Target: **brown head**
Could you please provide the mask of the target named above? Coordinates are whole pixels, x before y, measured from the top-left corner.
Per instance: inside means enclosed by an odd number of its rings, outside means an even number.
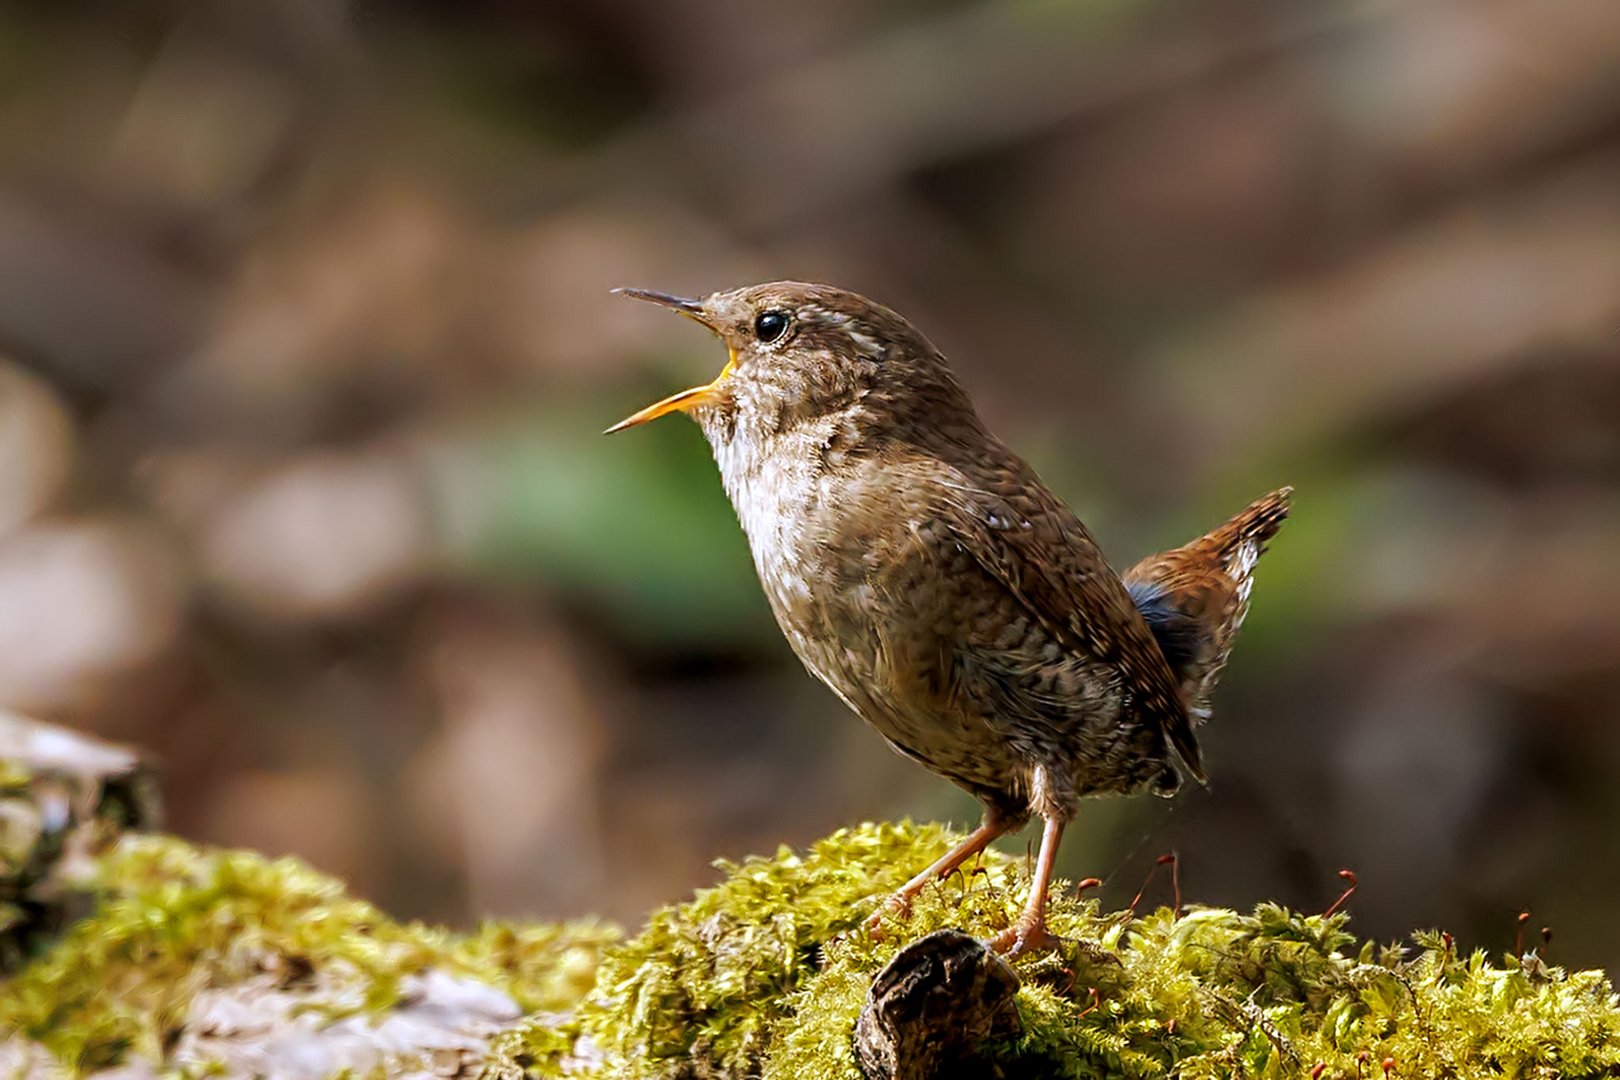
[[[774,442],[837,417],[860,413],[862,434],[914,430],[941,416],[973,410],[938,350],[900,315],[855,293],[825,285],[781,281],[718,292],[702,299],[687,299],[639,289],[618,289],[620,294],[666,306],[712,330],[728,348],[728,361],[713,382],[680,392],[642,410],[607,430],[613,433],[677,411],[686,412],[700,424],[722,462],[743,444],[755,452],[767,451]]]

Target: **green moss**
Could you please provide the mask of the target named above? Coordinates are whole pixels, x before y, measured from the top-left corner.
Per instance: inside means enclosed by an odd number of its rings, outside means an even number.
[[[691,902],[655,911],[642,935],[606,953],[596,992],[580,1008],[584,1031],[631,1075],[677,1074],[692,1068],[742,1076],[756,1070],[775,1028],[794,1008],[794,992],[818,970],[822,944],[857,927],[878,900],[948,848],[955,838],[939,825],[862,825],[838,832],[799,856],[784,848],[773,858],[718,864],[727,877],[719,886],[699,891]]]
[[[604,923],[587,921],[571,923],[517,926],[498,922],[485,923],[476,933],[463,937],[412,925],[411,933],[427,935],[441,942],[441,965],[502,989],[527,1012],[553,1012],[572,1007],[594,988],[603,949],[620,939],[620,931]]]
[[[1163,1077],[1298,1077],[1322,1064],[1324,1077],[1380,1076],[1388,1058],[1397,1076],[1569,1077],[1611,1075],[1620,1070],[1620,1004],[1603,974],[1547,968],[1534,955],[1493,965],[1482,952],[1460,958],[1439,934],[1419,934],[1412,949],[1359,943],[1346,931],[1347,915],[1305,915],[1264,903],[1251,914],[1199,907],[1177,918],[1165,909],[1138,919],[1126,913],[1107,915],[1059,890],[1048,918],[1057,934],[1102,947],[1019,960],[1022,1037],[996,1049],[1015,1076],[1040,1078]],[[898,941],[851,937],[829,944],[821,970],[803,982],[773,1034],[762,1072],[766,1079],[804,1076],[858,1079],[849,1038],[873,975],[894,955]],[[1005,926],[1025,886],[1018,868],[1001,861],[976,877],[969,889],[936,889],[920,898],[902,938],[908,941],[941,926],[958,926],[985,937]]]
[[[474,978],[506,991],[527,1009],[567,1007],[592,985],[596,954],[616,934],[595,925],[514,929],[491,924],[473,936],[459,937],[433,927],[392,922],[371,905],[347,895],[339,883],[292,859],[271,860],[244,852],[201,851],[164,837],[128,837],[100,862],[93,914],[79,921],[0,988],[0,1030],[18,1031],[46,1046],[65,1063],[79,1070],[120,1062],[130,1051],[155,1062],[183,1024],[193,995],[205,987],[224,986],[266,971],[285,973],[287,979],[327,979],[358,984],[365,1007],[382,1010],[398,999],[402,978],[433,967]]]
[[[1198,907],[1182,915],[1110,913],[1058,889],[1048,917],[1054,931],[1088,947],[1017,961],[1022,1036],[994,1049],[1013,1075],[1032,1078],[1303,1076],[1321,1063],[1324,1077],[1382,1076],[1381,1062],[1392,1058],[1396,1076],[1608,1076],[1620,1069],[1620,1005],[1600,972],[1568,974],[1529,957],[1491,964],[1482,953],[1460,958],[1437,935],[1419,935],[1410,949],[1359,943],[1347,931],[1347,916],[1304,915],[1263,903],[1251,914]],[[608,950],[596,992],[561,1030],[544,1021],[510,1035],[495,1076],[557,1076],[580,1035],[605,1054],[598,1074],[615,1077],[760,1076],[772,1080],[811,1076],[857,1080],[850,1036],[873,976],[904,943],[947,925],[986,937],[1009,925],[1026,896],[1023,864],[999,856],[922,894],[908,918],[877,938],[854,931],[882,894],[940,853],[954,839],[935,826],[865,825],[835,834],[800,857],[790,852],[722,867],[728,877],[685,904],[658,911],[640,936]]]
[[[570,1076],[580,1080],[600,1075],[600,1071],[565,1070],[564,1062],[572,1056],[583,1032],[576,1017],[543,1015],[528,1020],[512,1029],[497,1036],[492,1042],[488,1058],[481,1072],[482,1080],[518,1080]]]
[[[354,979],[368,1007],[384,1008],[397,998],[403,977],[432,966],[501,987],[534,1013],[493,1042],[484,1075],[494,1078],[809,1077],[856,1080],[851,1033],[873,976],[903,944],[945,925],[987,937],[1008,925],[1026,896],[1024,864],[999,855],[922,893],[909,916],[875,939],[858,928],[878,899],[955,839],[938,826],[899,824],[845,829],[808,850],[722,865],[723,881],[685,903],[655,912],[642,934],[620,943],[604,927],[486,927],[471,936],[393,922],[300,863],[237,853],[201,852],[162,837],[126,841],[101,861],[98,908],[0,987],[0,1030],[21,1031],[81,1069],[138,1053],[154,1060],[181,1025],[194,992],[273,969],[304,977]],[[1343,916],[1304,915],[1265,903],[1249,914],[1197,907],[1182,915],[1109,913],[1058,888],[1049,916],[1054,931],[1087,947],[1017,961],[1022,1035],[990,1049],[1013,1075],[1041,1080],[1102,1077],[1299,1077],[1322,1064],[1324,1077],[1381,1077],[1388,1058],[1396,1076],[1582,1077],[1620,1075],[1620,1005],[1603,974],[1548,968],[1533,955],[1491,962],[1482,952],[1460,956],[1441,934],[1417,934],[1409,948],[1358,942]]]

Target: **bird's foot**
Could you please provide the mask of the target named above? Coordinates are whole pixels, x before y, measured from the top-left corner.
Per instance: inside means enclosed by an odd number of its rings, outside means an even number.
[[[1012,925],[986,943],[989,948],[1010,960],[1031,953],[1045,951],[1060,951],[1071,942],[1048,931],[1043,918],[1028,919],[1020,918]]]
[[[886,898],[863,924],[866,933],[875,940],[881,940],[884,934],[884,924],[891,920],[905,920],[910,914],[914,893],[900,890]]]

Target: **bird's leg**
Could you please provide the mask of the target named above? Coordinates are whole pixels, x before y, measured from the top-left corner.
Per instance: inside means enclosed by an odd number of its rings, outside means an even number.
[[[987,943],[990,948],[1011,958],[1033,951],[1060,948],[1064,941],[1047,931],[1045,921],[1045,908],[1056,857],[1064,826],[1063,820],[1048,815],[1044,820],[1041,844],[1031,885],[1030,896],[1023,911],[1013,925]]]
[[[1014,823],[992,813],[986,817],[983,823],[959,844],[911,879],[885,900],[878,910],[865,922],[868,932],[877,932],[886,916],[896,915],[903,916],[909,913],[911,903],[923,888],[935,880],[948,876],[970,859],[981,852],[993,841],[1010,830]]]

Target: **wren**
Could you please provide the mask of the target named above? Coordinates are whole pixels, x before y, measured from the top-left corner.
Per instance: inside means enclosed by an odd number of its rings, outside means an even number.
[[[998,837],[1039,817],[1043,833],[1027,906],[991,946],[1011,955],[1058,944],[1045,925],[1045,902],[1062,833],[1085,795],[1175,792],[1183,773],[1206,780],[1194,727],[1210,716],[1210,697],[1246,612],[1256,558],[1288,512],[1289,488],[1267,495],[1204,537],[1116,574],[1083,524],[1024,461],[986,428],[940,351],[899,314],[857,294],[820,284],[773,282],[687,299],[633,288],[618,292],[668,307],[708,328],[727,345],[729,359],[715,381],[670,396],[608,429],[615,432],[679,410],[693,417],[707,437],[749,544],[761,584],[780,628],[805,667],[900,752],[972,793],[985,807],[981,826],[888,899],[887,910],[902,911],[931,880],[951,873]]]

